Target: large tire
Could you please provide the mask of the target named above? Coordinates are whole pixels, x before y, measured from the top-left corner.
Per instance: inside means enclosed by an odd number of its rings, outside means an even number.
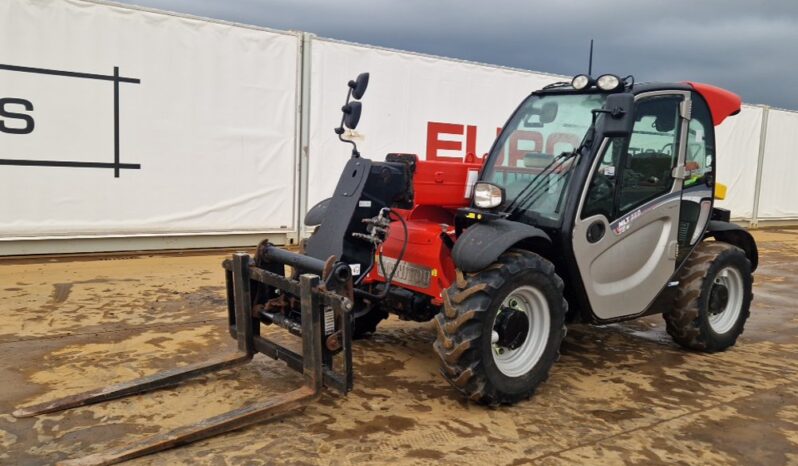
[[[362,339],[370,337],[376,330],[378,324],[389,316],[388,312],[379,307],[375,307],[363,315],[354,317],[352,325],[353,329],[352,334],[353,339]]]
[[[530,397],[540,383],[547,379],[550,368],[558,358],[560,345],[565,334],[564,320],[568,305],[563,296],[563,281],[556,274],[553,264],[535,253],[523,250],[511,250],[501,255],[496,262],[479,272],[466,275],[458,271],[456,282],[444,294],[444,307],[434,320],[437,330],[437,337],[434,348],[440,359],[440,372],[447,381],[471,400],[488,405],[511,404]],[[548,315],[548,332],[545,325],[538,326],[546,342],[532,343],[541,345],[532,353],[524,352],[526,342],[534,339],[534,326],[530,323],[523,345],[506,353],[491,342],[497,314],[507,310],[505,299],[516,296],[520,289],[540,297],[538,315]],[[524,365],[536,361],[530,369],[520,366],[522,373],[506,375],[512,371],[498,364],[509,364],[498,359],[535,353]]]
[[[750,314],[750,304],[753,297],[751,265],[745,254],[740,248],[721,241],[709,241],[698,245],[687,260],[679,274],[679,287],[674,307],[663,315],[666,322],[666,329],[675,342],[686,348],[710,353],[724,350],[734,345],[739,335],[743,332],[745,323]],[[724,287],[725,291],[717,288]]]

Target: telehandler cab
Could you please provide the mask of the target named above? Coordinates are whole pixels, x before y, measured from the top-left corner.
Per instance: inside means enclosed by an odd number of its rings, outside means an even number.
[[[511,404],[529,397],[546,378],[558,355],[567,324],[614,322],[663,313],[669,334],[683,347],[706,352],[721,351],[735,344],[749,315],[753,271],[757,268],[758,249],[750,233],[729,222],[730,213],[713,205],[726,189],[716,181],[715,126],[740,110],[740,97],[716,87],[698,83],[639,84],[631,77],[577,75],[571,82],[552,84],[529,95],[512,114],[484,160],[470,154],[463,163],[420,160],[413,154],[388,154],[384,162],[361,157],[354,142],[342,137],[359,122],[368,73],[350,82],[338,136],[354,147],[332,197],[317,204],[306,215],[305,224],[316,229],[296,254],[262,242],[253,257],[240,253],[225,261],[230,334],[238,341],[238,353],[145,378],[17,411],[14,416],[28,416],[101,401],[178,383],[189,377],[250,360],[257,351],[278,359],[304,374],[306,385],[290,393],[133,444],[78,460],[75,464],[108,464],[182,444],[264,420],[317,397],[323,385],[345,394],[352,388],[352,339],[368,335],[391,312],[403,319],[434,322],[438,337],[434,344],[443,377],[468,398],[486,405]],[[260,335],[260,325],[275,324],[302,338],[302,355]]]

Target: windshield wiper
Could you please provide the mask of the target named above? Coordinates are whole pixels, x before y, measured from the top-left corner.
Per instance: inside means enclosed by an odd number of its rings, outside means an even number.
[[[539,173],[532,177],[528,183],[519,193],[503,210],[509,216],[513,216],[523,210],[533,196],[538,195],[534,200],[536,201],[540,196],[542,187],[546,186],[546,177],[561,167],[573,157],[577,156],[577,149],[571,152],[564,152],[554,157],[548,165],[543,168]]]
[[[527,206],[532,206],[546,193],[546,189],[536,188],[534,193],[530,192],[522,203],[519,204],[511,215],[517,214],[527,208]],[[568,175],[570,171],[574,164],[566,168],[560,175],[561,179]],[[560,167],[566,163],[571,158],[569,157],[557,166]],[[569,153],[568,156],[575,156],[577,153]],[[540,187],[545,188],[547,187],[545,184]],[[558,180],[559,183],[563,181]],[[561,194],[565,193],[563,191]]]
[[[532,178],[529,182],[519,193],[513,201],[511,201],[503,211],[508,217],[512,217],[518,214],[528,205],[533,205],[541,196],[544,191],[540,189],[545,186],[546,177],[561,167],[571,159],[577,156],[583,148],[591,146],[593,144],[596,132],[595,126],[597,113],[593,112],[591,124],[581,142],[572,152],[563,152],[553,158],[549,164],[540,172]],[[569,168],[563,175],[568,174]]]

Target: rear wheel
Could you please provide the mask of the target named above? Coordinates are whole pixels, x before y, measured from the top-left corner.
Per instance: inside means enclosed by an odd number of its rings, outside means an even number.
[[[750,313],[749,309],[752,298],[752,285],[751,264],[742,250],[730,244],[718,241],[701,243],[691,254],[679,275],[679,289],[676,301],[672,310],[664,314],[667,331],[677,343],[687,348],[708,352],[722,351],[734,345],[739,335],[743,332],[745,323]]]
[[[441,360],[441,373],[454,387],[474,401],[491,405],[515,403],[532,395],[539,384],[546,380],[551,367],[558,357],[560,345],[565,333],[564,320],[568,305],[563,298],[563,282],[555,273],[553,264],[537,254],[521,250],[512,250],[503,254],[494,264],[479,272],[465,276],[458,271],[458,280],[444,294],[444,308],[435,318],[437,337],[434,347]]]

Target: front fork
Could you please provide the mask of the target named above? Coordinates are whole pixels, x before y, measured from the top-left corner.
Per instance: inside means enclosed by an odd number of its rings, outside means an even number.
[[[228,295],[228,323],[231,336],[238,340],[239,322],[244,321],[244,327],[251,327],[253,350],[283,361],[292,369],[302,372],[302,355],[260,335],[260,324],[274,324],[305,340],[314,338],[304,324],[306,305],[311,308],[314,321],[319,321],[311,330],[322,338],[321,369],[323,385],[334,389],[344,395],[352,389],[353,381],[351,341],[353,294],[351,267],[332,258],[324,261],[280,249],[264,241],[258,248],[257,257],[238,275],[242,277],[241,283],[237,281],[233,262],[224,260]],[[293,279],[273,272],[275,263],[280,266],[288,265],[294,268]],[[312,275],[311,291],[302,290],[301,279],[307,275]],[[299,322],[289,317],[289,312],[298,304],[302,311]],[[333,357],[340,353],[342,357],[341,371],[336,371],[333,366]],[[253,299],[253,287],[260,287],[261,300]]]
[[[352,389],[351,338],[350,313],[353,301],[339,290],[351,289],[351,274],[347,265],[331,260],[323,270],[324,283],[317,274],[304,273],[293,279],[257,267],[248,254],[238,253],[223,262],[228,293],[228,318],[230,333],[237,341],[237,351],[135,380],[124,382],[51,401],[17,409],[12,415],[20,418],[55,412],[136,394],[178,384],[191,378],[251,361],[255,353],[262,353],[285,362],[290,367],[303,374],[304,385],[290,392],[269,397],[247,406],[116,448],[60,463],[64,465],[99,465],[112,464],[149,454],[251,425],[305,405],[318,397],[325,386],[345,394]],[[288,321],[253,305],[252,283],[273,288],[283,294],[298,297],[301,322],[288,330],[302,338],[302,355],[260,335],[260,323],[265,319],[284,327],[288,326]],[[324,316],[330,312],[338,319],[339,332],[325,333]],[[333,355],[340,352],[343,356],[342,371],[336,372],[333,367]]]

